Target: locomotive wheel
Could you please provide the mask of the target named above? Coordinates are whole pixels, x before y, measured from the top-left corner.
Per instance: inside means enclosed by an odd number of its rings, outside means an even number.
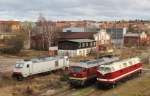
[[[138,73],[139,77],[140,75],[141,77],[142,71],[141,69]]]
[[[100,89],[105,87],[104,84],[97,82],[96,81],[96,86],[99,90]]]
[[[21,81],[25,78],[22,76],[18,76],[16,77],[18,81]]]
[[[111,88],[116,88],[117,87],[117,83],[113,83],[115,84],[111,84],[110,87]]]

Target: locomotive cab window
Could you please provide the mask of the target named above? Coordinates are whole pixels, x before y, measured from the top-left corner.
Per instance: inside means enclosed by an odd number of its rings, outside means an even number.
[[[15,67],[18,68],[23,68],[24,64],[22,63],[18,64],[16,64]]]
[[[111,68],[109,67],[100,67],[99,70],[101,72],[104,74],[111,72]]]
[[[80,72],[85,70],[85,68],[80,67],[76,67],[75,66],[71,67],[71,69],[72,72],[80,73]]]

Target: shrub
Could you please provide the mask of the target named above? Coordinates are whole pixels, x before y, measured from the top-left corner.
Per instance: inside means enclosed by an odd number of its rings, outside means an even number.
[[[68,81],[69,79],[69,78],[68,74],[63,74],[60,78],[61,81]]]
[[[12,38],[8,41],[8,44],[7,42],[8,47],[2,48],[1,47],[0,52],[8,54],[16,54],[20,52],[23,47],[24,43],[22,38],[17,36]]]
[[[26,96],[32,96],[33,92],[33,89],[28,86],[26,90],[25,91]]]

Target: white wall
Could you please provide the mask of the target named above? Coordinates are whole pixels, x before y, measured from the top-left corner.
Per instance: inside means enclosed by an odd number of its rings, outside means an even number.
[[[88,53],[92,50],[96,50],[96,47],[91,47],[93,48],[86,48],[74,50],[58,50],[58,55],[60,56],[69,55],[70,57],[79,56],[87,56]]]
[[[94,37],[97,43],[102,44],[108,44],[109,43],[111,39],[110,35],[105,31],[107,30],[101,30],[101,31],[94,35]]]

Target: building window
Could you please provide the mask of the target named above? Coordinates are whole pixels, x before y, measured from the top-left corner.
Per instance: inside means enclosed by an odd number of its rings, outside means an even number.
[[[91,41],[90,43],[90,47],[94,46],[93,45]]]
[[[83,54],[82,53],[82,51],[79,51],[79,55]]]
[[[96,42],[94,42],[94,46],[96,46]]]
[[[86,44],[86,47],[88,47],[88,41]]]
[[[67,30],[66,32],[73,32],[71,30]]]
[[[85,46],[85,43],[82,43],[82,48],[86,47]]]
[[[80,43],[79,46],[79,48],[82,48],[82,43]]]
[[[85,56],[85,50],[83,50],[83,52],[82,56]]]

